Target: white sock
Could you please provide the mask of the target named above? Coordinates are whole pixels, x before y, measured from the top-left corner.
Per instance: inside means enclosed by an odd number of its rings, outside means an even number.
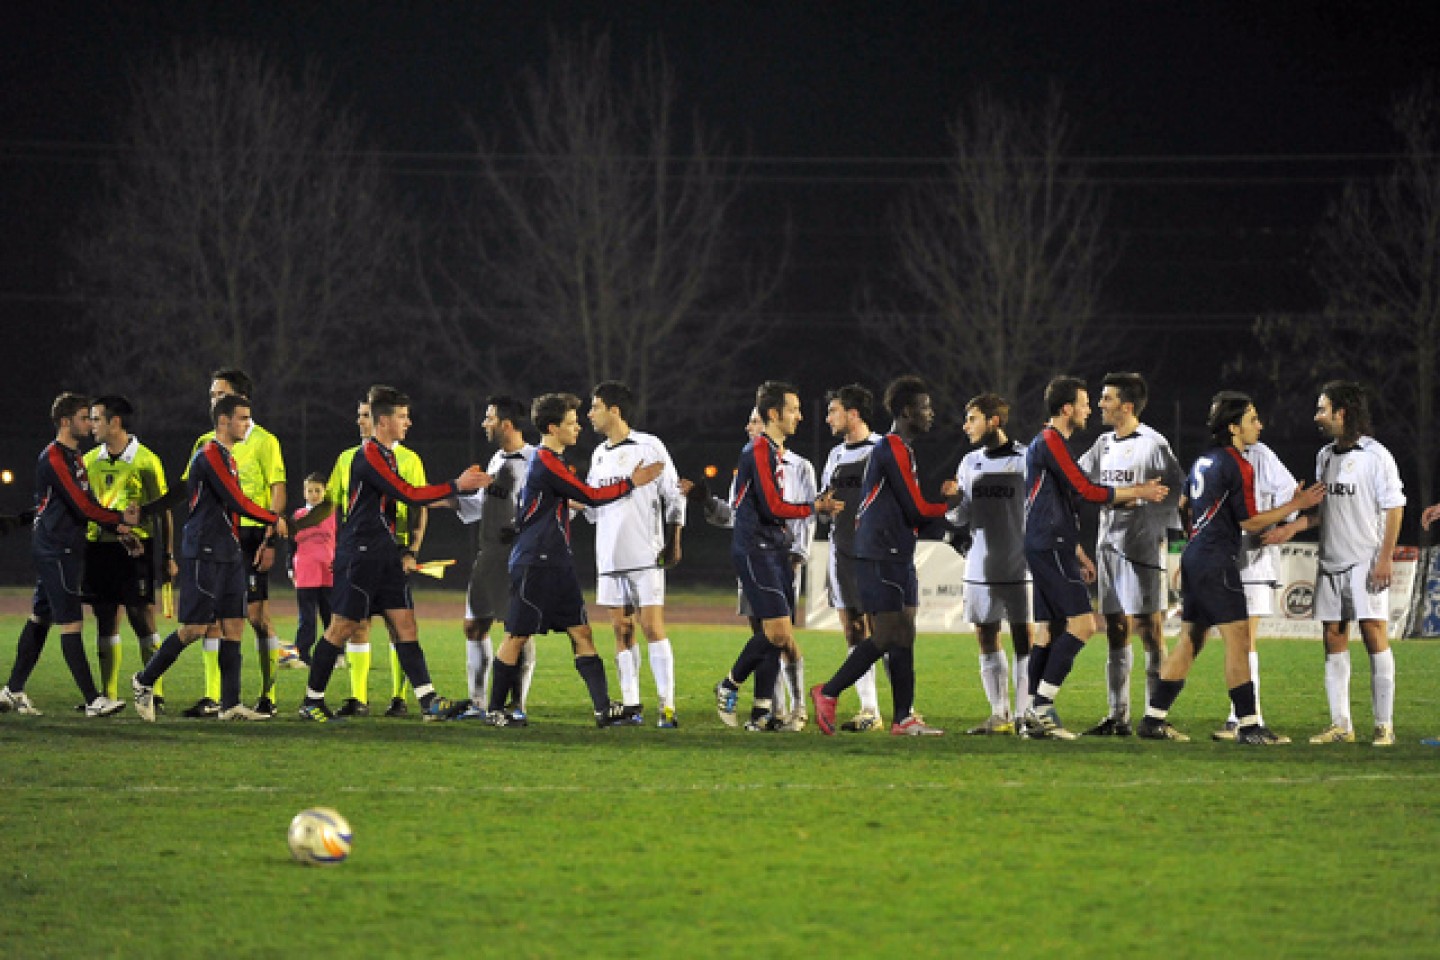
[[[1339,653],[1327,654],[1325,661],[1325,688],[1331,714],[1332,724],[1347,730],[1352,729],[1349,705],[1349,689],[1351,670],[1351,662],[1348,650]]]
[[[493,645],[490,637],[487,635],[477,640],[466,640],[466,658],[468,690],[471,701],[481,707],[488,709],[491,668],[493,657]]]
[[[634,647],[617,651],[616,660],[622,703],[629,706],[639,705],[640,701],[639,652],[638,647]]]
[[[673,650],[670,640],[666,638],[649,645],[649,657],[651,672],[655,683],[658,703],[662,711],[666,707],[674,708],[674,669]]]
[[[214,638],[207,637],[202,639],[202,649],[207,652],[218,653],[220,648],[220,640],[218,637]]]
[[[371,646],[368,641],[361,643],[346,641],[345,648],[346,653],[357,654],[362,654],[370,652]]]
[[[1022,656],[1016,657],[1014,663],[1015,707],[1014,717],[1023,717],[1030,706],[1029,683],[1029,654]]]
[[[523,648],[523,664],[520,685],[520,698],[519,707],[523,713],[527,710],[528,697],[536,667],[536,644],[534,636],[528,638]]]
[[[1263,712],[1260,706],[1259,694],[1260,690],[1259,669],[1259,659],[1258,652],[1252,650],[1248,655],[1250,674],[1256,700],[1256,710],[1257,722],[1263,726]]]
[[[262,654],[272,650],[279,650],[281,645],[280,639],[276,636],[271,636],[266,638],[257,638],[257,650]]]
[[[877,688],[875,668],[873,664],[860,679],[855,683],[854,688],[859,698],[861,711],[865,711],[877,714],[879,713]]]
[[[1128,720],[1130,715],[1130,676],[1133,664],[1133,648],[1127,644],[1124,648],[1110,649],[1107,664],[1107,685],[1110,715],[1118,719]]]
[[[785,674],[786,665],[782,659],[781,668],[777,673],[771,699],[774,706],[773,712],[778,715],[786,714],[790,711],[791,707],[788,701],[788,684]]]
[[[1008,663],[1004,652],[980,653],[978,658],[982,687],[989,703],[992,716],[1006,716],[1009,700]]]
[[[1392,725],[1395,687],[1395,664],[1392,649],[1387,649],[1371,655],[1372,679],[1371,677],[1373,713],[1376,725]]]
[[[804,675],[804,661],[803,656],[792,662],[782,663],[781,677],[787,687],[787,694],[790,701],[789,711],[796,711],[805,712],[806,694]]]
[[[1146,700],[1147,705],[1154,696],[1156,685],[1160,682],[1161,658],[1150,650],[1145,650]]]

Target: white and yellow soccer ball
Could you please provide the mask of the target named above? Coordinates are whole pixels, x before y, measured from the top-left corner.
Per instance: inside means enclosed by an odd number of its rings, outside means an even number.
[[[288,833],[288,844],[293,858],[301,863],[317,865],[335,864],[342,862],[348,857],[351,850],[353,833],[349,823],[340,813],[331,808],[317,807],[301,811],[291,821]]]

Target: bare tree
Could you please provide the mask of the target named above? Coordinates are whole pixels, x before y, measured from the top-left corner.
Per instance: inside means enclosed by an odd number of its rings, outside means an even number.
[[[990,93],[980,93],[950,126],[952,153],[941,180],[918,186],[898,207],[894,228],[899,264],[894,300],[883,307],[883,294],[867,294],[862,310],[871,328],[884,329],[883,341],[904,365],[926,375],[936,392],[953,400],[944,406],[952,418],[964,417],[960,401],[982,391],[996,391],[1010,400],[1017,424],[1039,420],[1044,384],[1054,375],[1067,372],[1083,374],[1116,352],[1094,334],[1099,288],[1114,259],[1103,237],[1108,200],[1067,153],[1072,129],[1056,93],[1037,114],[1006,105]]]
[[[1378,178],[1350,182],[1330,208],[1317,233],[1313,273],[1326,301],[1319,315],[1279,315],[1259,317],[1253,331],[1262,349],[1235,366],[1258,371],[1277,387],[1290,416],[1308,421],[1319,385],[1335,376],[1363,381],[1370,388],[1379,432],[1400,463],[1413,503],[1431,504],[1435,496],[1437,353],[1440,349],[1440,102],[1432,85],[1428,83],[1398,99],[1391,117],[1401,145],[1393,170]]]
[[[740,191],[738,165],[697,120],[677,120],[675,77],[662,54],[653,53],[621,84],[613,80],[609,40],[584,36],[572,42],[554,38],[545,73],[525,73],[509,114],[510,152],[501,152],[500,136],[471,121],[480,186],[431,294],[439,356],[455,364],[464,379],[500,377],[506,385],[534,390],[586,390],[604,378],[624,379],[635,390],[646,424],[692,424],[710,414],[709,394],[728,381],[737,358],[753,338],[757,308],[772,293],[779,269],[757,270],[737,242],[733,220]]]
[[[326,84],[312,68],[296,82],[254,51],[215,45],[154,64],[136,75],[99,211],[76,244],[74,286],[82,297],[91,329],[102,332],[82,362],[87,381],[126,390],[148,404],[147,422],[194,421],[194,403],[174,404],[173,397],[203,397],[205,377],[215,366],[238,365],[250,371],[261,391],[262,418],[273,425],[298,415],[300,401],[347,407],[358,388],[337,375],[343,360],[382,356],[391,373],[405,343],[395,338],[376,343],[387,276],[394,277],[404,222],[387,198],[375,158],[361,152],[359,127],[349,112],[333,104]]]

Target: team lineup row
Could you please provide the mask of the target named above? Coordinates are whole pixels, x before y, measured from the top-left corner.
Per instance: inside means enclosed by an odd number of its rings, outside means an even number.
[[[1084,381],[1060,376],[1045,391],[1049,420],[1027,447],[1008,438],[1006,400],[984,393],[967,403],[964,431],[974,446],[933,503],[920,490],[911,443],[935,421],[928,387],[916,376],[892,381],[883,399],[894,426],[883,436],[870,430],[874,397],[858,384],[831,392],[826,420],[839,440],[820,475],[785,446],[801,420],[798,389],[776,380],[760,385],[733,485],[725,499],[680,478],[661,440],[629,426],[633,397],[624,384],[607,380],[592,391],[587,419],[603,439],[582,482],[562,459],[580,437],[579,397],[546,393],[529,410],[540,445],[524,441],[525,409],[509,397],[488,398],[484,428],[497,449],[485,471],[473,466],[451,482],[428,484],[419,457],[401,443],[409,429],[409,399],[391,387],[374,386],[356,415],[363,443],[342,453],[330,475],[305,478],[306,506],[285,519],[285,472],[278,439],[251,420],[252,384],[243,371],[228,368],[211,376],[212,430],[197,440],[183,477],[189,513],[176,550],[163,467],[128,429],[135,411],[123,397],[62,394],[51,409],[57,435],[38,460],[33,543],[37,588],[0,709],[39,713],[24,690],[52,625],[58,624],[64,657],[91,717],[119,712],[119,609],[124,607],[148,662],[131,680],[137,712],[149,721],[165,709],[161,678],[187,645],[204,639],[207,695],[185,714],[254,721],[274,715],[275,670],[286,660],[310,669],[300,717],[321,722],[368,713],[369,621],[382,614],[390,634],[393,684],[389,715],[405,712],[408,684],[426,720],[477,719],[495,726],[523,725],[537,633],[566,631],[598,725],[642,724],[638,631],[646,637],[662,727],[675,728],[674,655],[664,624],[664,567],[679,560],[687,500],[732,531],[732,555],[751,636],[714,692],[720,720],[737,727],[739,689],[754,674],[755,694],[746,730],[800,730],[813,717],[823,733],[882,729],[873,667],[883,657],[891,680],[893,735],[938,735],[915,709],[916,539],[931,526],[968,536],[964,603],[979,636],[981,677],[992,715],[969,733],[1072,740],[1054,705],[1078,652],[1095,632],[1107,633],[1109,713],[1089,734],[1185,740],[1165,719],[1211,627],[1222,635],[1233,717],[1215,736],[1253,745],[1285,742],[1264,724],[1258,707],[1254,625],[1272,603],[1275,546],[1309,527],[1321,530],[1316,614],[1325,624],[1325,685],[1332,723],[1311,742],[1354,741],[1349,702],[1349,623],[1356,620],[1371,660],[1375,744],[1393,744],[1394,662],[1386,635],[1390,563],[1406,501],[1393,459],[1371,435],[1363,389],[1339,380],[1321,387],[1315,420],[1330,441],[1317,457],[1316,484],[1301,486],[1259,438],[1262,424],[1248,396],[1217,393],[1208,422],[1213,445],[1184,476],[1164,438],[1140,421],[1147,389],[1139,374],[1108,374],[1098,402],[1107,431],[1081,456],[1069,446],[1092,412]],[[468,700],[439,697],[421,651],[409,587],[431,507],[452,507],[481,533],[466,602]],[[847,637],[848,655],[832,679],[807,690],[793,622],[798,575],[817,519],[830,529],[829,591]],[[621,699],[613,702],[584,607],[570,545],[571,514],[580,510],[596,525],[597,603],[611,612]],[[281,644],[269,622],[268,583],[276,535],[295,537],[293,576],[301,614],[295,645]],[[1181,562],[1184,624],[1172,650],[1161,633],[1166,532],[1185,516],[1190,539]],[[247,618],[258,638],[262,693],[253,708],[240,703],[240,639]],[[178,630],[160,641],[153,608],[155,560],[179,587]],[[1145,652],[1146,708],[1138,724],[1130,716],[1131,628]],[[85,602],[95,608],[102,689],[97,685],[80,635]],[[1079,542],[1078,501],[1102,504],[1093,560]],[[342,653],[351,672],[351,696],[333,713],[324,696]],[[839,694],[854,685],[861,711],[842,725],[835,714]],[[1008,622],[1014,653],[1014,700],[999,631]],[[506,640],[492,651],[488,629],[503,614]],[[1099,582],[1100,615],[1094,614],[1090,583]]]

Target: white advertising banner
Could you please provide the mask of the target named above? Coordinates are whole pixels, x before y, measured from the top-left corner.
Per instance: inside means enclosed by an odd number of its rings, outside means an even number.
[[[920,604],[917,619],[917,629],[922,632],[970,632],[970,627],[963,617],[963,590],[964,558],[947,544],[935,541],[921,541],[917,544],[916,562]],[[829,562],[829,542],[817,539],[812,545],[805,576],[805,624],[808,629],[840,630],[838,616],[829,604],[828,580]]]

